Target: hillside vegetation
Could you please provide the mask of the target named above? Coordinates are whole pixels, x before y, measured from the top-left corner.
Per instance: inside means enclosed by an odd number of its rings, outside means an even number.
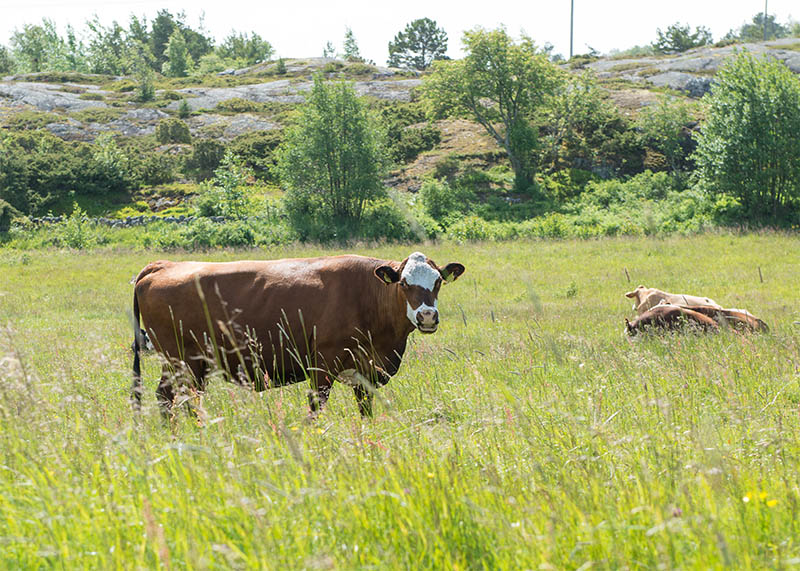
[[[26,217],[76,213],[120,219],[133,216],[267,218],[278,241],[377,238],[396,240],[436,238],[487,239],[521,236],[584,236],[692,232],[720,225],[793,227],[800,223],[800,154],[795,139],[754,124],[742,113],[737,132],[717,133],[732,144],[706,138],[708,147],[732,148],[753,128],[765,134],[754,146],[778,160],[731,158],[730,163],[765,172],[759,189],[739,190],[734,176],[699,158],[696,148],[712,109],[714,78],[737,58],[752,57],[759,66],[735,73],[777,74],[782,80],[741,80],[765,92],[752,94],[767,106],[753,110],[753,116],[773,117],[787,133],[800,126],[794,110],[800,100],[800,44],[794,24],[769,23],[774,39],[756,44],[747,25],[713,46],[708,35],[672,25],[653,46],[607,56],[582,55],[565,62],[527,38],[514,40],[503,30],[466,32],[467,57],[457,62],[432,57],[397,59],[412,37],[425,31],[439,44],[448,38],[430,19],[416,21],[394,40],[392,61],[405,61],[411,68],[384,68],[362,59],[351,31],[342,54],[326,46],[324,57],[272,59],[273,46],[255,34],[232,34],[218,45],[179,17],[162,10],[151,23],[133,18],[128,29],[93,22],[88,45],[58,36],[51,21],[17,30],[0,65],[18,72],[0,80],[0,237],[7,244],[55,243],[49,236],[62,231],[28,224]],[[358,98],[367,131],[374,132],[381,190],[343,217],[312,202],[284,201],[284,193],[292,184],[276,166],[289,132],[306,119],[316,77],[328,86],[343,82]],[[517,95],[469,91],[503,83],[497,80],[504,72],[523,99],[515,100],[513,118],[502,105]],[[221,202],[235,179],[243,199],[235,217]],[[100,242],[126,240],[121,234],[100,230]],[[478,69],[496,69],[493,77],[469,79]],[[262,243],[255,223],[245,244]],[[196,247],[191,241],[175,239],[177,246]],[[325,221],[325,228],[308,223],[309,219]],[[13,217],[15,233],[5,233]],[[783,89],[782,103],[772,89]],[[330,169],[317,163],[312,172]],[[309,196],[323,190],[308,187]]]

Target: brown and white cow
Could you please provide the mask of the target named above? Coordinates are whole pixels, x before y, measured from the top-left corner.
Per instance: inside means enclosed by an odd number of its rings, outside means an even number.
[[[630,336],[634,336],[641,332],[649,330],[672,330],[681,328],[687,325],[707,331],[717,331],[719,327],[714,319],[706,315],[681,306],[665,304],[661,304],[644,312],[632,321],[625,319],[625,333]]]
[[[145,329],[157,351],[165,358],[161,381],[155,393],[164,412],[169,411],[176,398],[175,371],[182,371],[198,391],[204,390],[206,375],[217,366],[230,380],[251,386],[258,390],[309,380],[311,385],[309,400],[312,416],[323,408],[335,379],[353,387],[362,416],[372,415],[373,388],[383,385],[398,371],[410,332],[432,333],[438,329],[439,320],[437,297],[442,283],[455,280],[465,271],[461,263],[451,263],[441,268],[423,254],[417,251],[401,262],[350,255],[331,257],[219,263],[157,261],[146,266],[136,278],[133,306],[137,327],[141,315]],[[140,405],[142,386],[139,356],[141,334],[134,340],[133,393],[135,407]]]
[[[642,285],[640,285],[632,291],[625,294],[626,297],[633,298],[634,302],[633,309],[640,315],[645,312],[662,303],[681,306],[685,307],[690,306],[709,306],[721,309],[721,306],[710,298],[684,294],[673,294],[653,288],[647,288]]]

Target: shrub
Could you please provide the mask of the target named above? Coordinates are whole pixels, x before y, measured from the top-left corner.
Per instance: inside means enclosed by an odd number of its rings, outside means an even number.
[[[201,139],[194,142],[191,156],[187,159],[187,167],[196,172],[195,178],[199,181],[208,179],[214,175],[214,171],[219,167],[221,162],[225,155],[226,149],[224,144],[213,139]]]
[[[699,137],[695,158],[701,183],[716,195],[727,194],[738,199],[749,218],[770,217],[775,221],[784,210],[796,209],[800,196],[800,81],[785,64],[772,58],[754,56],[746,52],[740,52],[725,65],[716,76],[714,88],[708,97],[708,115]]]
[[[191,134],[188,125],[178,118],[170,117],[161,120],[157,125],[155,132],[157,140],[162,144],[177,143],[187,144],[191,142]]]
[[[466,186],[452,186],[446,182],[433,179],[429,179],[424,181],[419,192],[419,196],[425,213],[438,221],[446,223],[450,219],[469,211],[471,204],[475,199],[474,193]]]
[[[238,97],[224,100],[217,104],[216,109],[220,111],[225,111],[235,113],[256,112],[264,110],[264,104]]]
[[[283,132],[279,130],[271,130],[269,131],[253,131],[238,136],[229,143],[228,148],[232,153],[240,157],[244,164],[251,169],[257,179],[264,181],[274,181],[276,177],[275,170],[276,162],[275,151],[283,140]]]

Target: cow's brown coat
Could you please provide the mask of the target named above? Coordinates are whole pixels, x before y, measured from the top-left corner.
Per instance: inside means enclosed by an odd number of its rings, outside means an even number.
[[[188,366],[193,384],[202,391],[212,358],[234,380],[250,384],[259,390],[309,379],[313,388],[309,398],[312,414],[325,404],[334,378],[352,383],[362,415],[371,414],[372,388],[386,383],[399,369],[409,335],[415,328],[406,315],[407,305],[436,299],[441,279],[431,293],[403,283],[400,277],[405,263],[357,256],[340,256],[320,258],[218,263],[156,261],[145,267],[136,278],[133,313],[139,312],[156,350],[167,359],[157,393],[159,401],[167,410],[175,399],[174,369]],[[428,264],[453,280],[465,270],[461,264],[451,264],[441,269],[428,259]],[[134,360],[134,395],[140,399],[141,385],[137,350]],[[248,342],[248,331],[257,338],[257,344]]]

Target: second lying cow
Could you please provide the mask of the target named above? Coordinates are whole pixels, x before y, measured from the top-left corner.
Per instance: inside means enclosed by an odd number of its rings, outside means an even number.
[[[717,331],[719,327],[715,319],[696,311],[675,305],[661,304],[636,317],[632,322],[625,318],[626,327],[625,332],[628,336],[634,336],[646,330],[655,328],[671,330],[686,326],[690,326],[707,331]]]

